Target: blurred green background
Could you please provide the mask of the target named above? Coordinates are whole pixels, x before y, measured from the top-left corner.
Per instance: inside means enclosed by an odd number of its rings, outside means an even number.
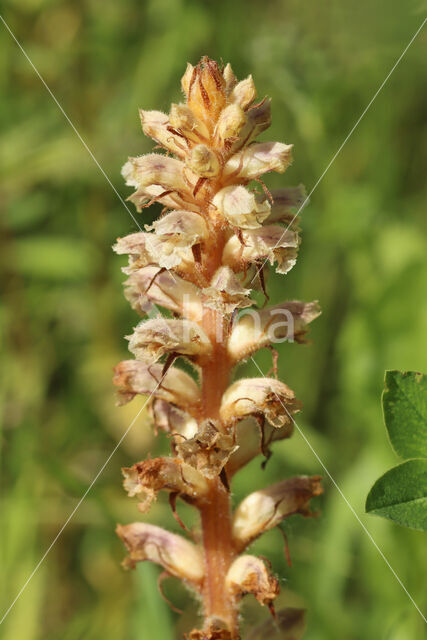
[[[135,224],[8,33],[0,23],[1,143],[0,229],[2,370],[1,375],[1,615],[7,609],[137,412],[142,399],[117,409],[111,382],[112,366],[128,355],[124,338],[138,320],[121,294],[122,261],[110,251],[115,238],[135,230]],[[265,138],[295,143],[295,162],[285,176],[267,176],[268,186],[304,184],[311,189],[425,16],[425,4],[411,0],[345,2],[156,0],[17,0],[3,3],[3,15],[123,198],[128,195],[119,171],[127,156],[148,152],[153,145],[140,132],[137,107],[165,110],[180,98],[179,81],[188,60],[195,63],[202,54],[230,62],[239,77],[253,73],[261,97],[267,93],[273,99],[273,126]],[[363,514],[366,494],[374,480],[397,461],[388,444],[379,406],[385,368],[427,371],[426,156],[426,28],[419,36],[314,193],[302,216],[303,242],[297,267],[286,277],[271,276],[268,285],[272,299],[320,299],[324,314],[313,324],[311,346],[281,345],[280,374],[305,404],[298,423],[420,607],[427,611],[425,586],[426,536]],[[136,505],[122,490],[120,467],[169,449],[165,438],[154,441],[146,414],[142,414],[1,626],[3,640],[119,640],[127,638],[172,640],[191,627],[197,607],[173,579],[165,584],[166,595],[186,612],[181,616],[172,612],[156,592],[157,567],[145,564],[128,574],[119,565],[125,552],[114,533],[115,523],[138,520]],[[333,485],[325,477],[325,495],[319,502],[322,516],[315,520],[296,517],[285,523],[294,566],[287,568],[279,531],[269,532],[253,549],[271,559],[283,582],[281,604],[308,607],[308,640],[417,640],[426,636],[421,617]],[[264,473],[258,459],[237,477],[234,489],[236,501],[250,491],[295,473],[325,474],[299,433],[279,444]],[[176,530],[177,526],[163,496],[146,519]],[[267,618],[267,612],[248,599],[243,611],[246,624]],[[265,372],[271,367],[271,355],[260,353],[257,360]],[[156,207],[139,217],[141,225],[156,215]],[[183,519],[192,519],[188,509],[180,506]],[[246,364],[245,373],[257,375],[255,368]]]

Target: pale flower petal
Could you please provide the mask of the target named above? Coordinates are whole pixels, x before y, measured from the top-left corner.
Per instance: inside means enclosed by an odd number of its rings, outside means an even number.
[[[193,65],[189,63],[187,63],[186,71],[185,72],[181,79],[181,85],[182,89],[185,94],[188,94],[189,89],[191,80],[193,76],[195,70]]]
[[[244,110],[237,104],[229,104],[221,113],[216,126],[215,133],[215,138],[218,142],[218,143],[223,145],[228,140],[232,139],[232,142],[237,137],[245,126],[247,120]]]
[[[272,171],[282,173],[287,169],[291,162],[292,158],[291,153],[293,145],[288,145],[277,142],[262,142],[258,143],[254,143],[231,156],[227,162],[224,169],[224,176],[231,180],[243,179],[248,181],[258,178],[263,174]]]
[[[196,144],[208,141],[210,136],[209,130],[204,122],[197,119],[194,113],[187,105],[181,104],[172,104],[169,117],[170,125],[179,132],[189,141]]]
[[[304,303],[297,301],[291,301],[260,310],[243,311],[233,326],[227,345],[227,349],[232,361],[237,362],[248,357],[257,350],[272,344],[277,344],[285,341],[294,342],[292,341],[303,342],[308,329],[307,325],[320,315],[321,311],[317,302]]]
[[[258,106],[252,107],[249,110],[245,112],[246,119],[246,123],[240,131],[238,139],[234,143],[230,150],[235,153],[245,146],[255,140],[261,133],[270,127],[271,123],[271,99],[264,99]]]
[[[229,94],[237,83],[237,79],[234,73],[230,64],[231,63],[227,63],[223,71],[223,76],[225,80],[226,84],[226,90],[227,94]]]
[[[186,318],[197,322],[201,319],[203,311],[200,290],[196,286],[173,273],[155,265],[150,265],[133,272],[125,283],[125,295],[135,310],[143,312],[152,305],[159,305],[181,315]]]
[[[201,215],[188,211],[173,211],[168,214],[155,221],[152,226],[146,226],[146,230],[154,230],[155,234],[149,234],[146,240],[147,247],[151,255],[155,256],[157,263],[162,267],[169,269],[179,265],[183,261],[190,262],[194,262],[194,257],[191,250],[191,247],[201,242],[207,235],[207,227],[205,222]]]
[[[287,273],[295,265],[299,243],[298,233],[283,228],[277,225],[267,225],[258,229],[252,230],[246,230],[242,232],[243,243],[237,235],[233,235],[226,243],[223,253],[223,263],[229,266],[235,271],[241,271],[246,269],[248,264],[269,262],[273,265],[277,261],[276,271],[282,274]]]
[[[264,532],[276,526],[285,518],[297,513],[306,516],[312,516],[309,507],[309,503],[312,498],[322,493],[321,476],[299,476],[282,481],[262,490],[254,492],[248,496],[239,504],[234,513],[232,530],[236,546],[241,551],[256,538]]]
[[[198,208],[194,202],[190,193],[185,191],[179,192],[169,189],[157,184],[152,184],[145,187],[139,187],[136,192],[127,198],[128,201],[131,201],[139,212],[153,202],[157,202],[169,209],[183,209],[192,211]]]
[[[147,111],[140,109],[139,113],[141,121],[142,128],[145,135],[152,138],[156,142],[167,150],[182,158],[185,156],[188,146],[183,138],[175,134],[171,129],[168,116],[160,111]]]
[[[254,193],[247,190],[243,185],[225,187],[218,192],[213,199],[213,205],[221,212],[231,225],[244,229],[252,229],[259,228],[263,222],[270,214],[271,208],[267,199],[262,202],[258,201]]]
[[[132,186],[138,189],[146,187],[150,185],[159,185],[166,190],[172,190],[183,191],[188,190],[188,186],[184,178],[185,165],[180,161],[170,157],[157,154],[149,154],[129,159],[123,167],[122,174],[125,179],[128,186]]]
[[[230,268],[226,266],[222,266],[216,271],[211,280],[210,286],[202,290],[204,305],[215,310],[225,313],[231,313],[237,308],[244,308],[252,305],[253,301],[249,298],[250,290],[243,287],[241,282]]]
[[[201,327],[195,322],[184,319],[168,319],[160,317],[144,321],[135,328],[134,332],[129,338],[129,349],[140,361],[150,364],[154,363],[165,354],[174,353],[198,359],[202,357],[207,357],[211,352],[213,346]]]
[[[217,154],[210,148],[204,144],[199,144],[193,147],[187,159],[187,164],[192,171],[201,177],[210,178],[217,176],[220,171],[220,163]]]
[[[206,223],[201,215],[190,211],[173,211],[157,219],[151,226],[146,226],[146,230],[154,230],[159,235],[168,235],[175,234],[180,237],[180,241],[184,243],[188,246],[206,237],[208,233]]]
[[[172,575],[181,579],[197,585],[202,582],[204,575],[204,567],[202,554],[198,547],[182,537],[150,524],[140,522],[122,526],[118,525],[116,531],[119,536],[129,551],[129,556],[125,561],[125,566],[133,568],[137,562],[149,561],[159,564]]]
[[[119,255],[129,255],[129,266],[122,270],[127,273],[145,266],[154,261],[147,247],[147,233],[143,232],[138,232],[126,236],[122,238],[118,238],[115,245],[113,245],[113,250]]]
[[[238,105],[243,109],[248,108],[251,103],[252,103],[256,96],[256,90],[252,75],[249,75],[247,78],[237,83],[231,91],[229,97],[229,101]]]
[[[149,366],[137,360],[127,360],[119,363],[114,369],[113,383],[118,387],[119,403],[124,404],[130,401],[137,394],[153,396],[174,404],[191,413],[200,405],[200,388],[188,374],[176,367],[170,366],[165,374],[162,365],[158,364]]]
[[[303,207],[307,204],[308,200],[305,188],[302,184],[297,187],[277,189],[271,191],[273,202],[271,209],[271,214],[268,219],[268,223],[280,222],[294,225],[299,224],[295,215],[300,213]]]
[[[185,270],[194,262],[194,257],[190,246],[182,246],[178,237],[159,236],[155,234],[150,234],[147,243],[151,255],[157,255],[156,261],[162,268],[169,269],[173,269],[179,267]]]
[[[196,419],[192,416],[176,406],[160,398],[153,398],[150,407],[150,411],[156,428],[161,430],[174,436],[177,441],[182,438],[185,440],[191,439],[198,432],[198,424]]]

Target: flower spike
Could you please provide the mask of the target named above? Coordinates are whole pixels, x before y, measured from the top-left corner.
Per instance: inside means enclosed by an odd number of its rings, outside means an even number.
[[[113,249],[120,255],[127,255],[125,296],[142,319],[129,338],[129,348],[134,358],[118,363],[114,375],[119,404],[125,404],[138,395],[148,396],[148,411],[156,434],[161,431],[167,434],[172,454],[146,460],[123,469],[124,487],[129,496],[139,498],[139,510],[145,514],[154,500],[168,492],[173,515],[192,540],[144,522],[118,526],[117,533],[129,552],[124,566],[133,567],[139,561],[150,561],[162,566],[166,573],[188,584],[203,604],[203,625],[186,636],[191,640],[239,640],[239,604],[244,595],[251,594],[274,615],[274,602],[279,592],[279,580],[263,560],[244,551],[259,536],[294,514],[311,515],[310,502],[322,492],[319,476],[297,476],[249,494],[233,511],[231,504],[231,483],[235,474],[259,454],[267,461],[275,444],[292,436],[295,415],[302,407],[294,392],[277,377],[277,356],[273,368],[275,376],[231,380],[234,368],[260,349],[286,341],[304,342],[309,324],[321,313],[317,302],[286,301],[259,310],[250,294],[260,286],[267,297],[263,267],[268,263],[285,275],[295,265],[300,244],[298,215],[307,200],[303,186],[269,190],[261,179],[267,172],[285,173],[292,160],[292,144],[257,139],[271,124],[271,100],[258,97],[252,75],[239,82],[229,64],[223,66],[205,56],[196,65],[188,64],[181,81],[183,102],[172,104],[168,113],[152,110],[140,110],[141,128],[155,143],[154,152],[129,159],[121,170],[127,185],[135,189],[129,198],[140,212],[154,202],[163,205],[162,215],[144,230],[118,239]],[[189,532],[179,518],[175,505],[179,498],[199,512],[201,529]],[[302,629],[303,615],[287,610],[275,618],[282,628]]]

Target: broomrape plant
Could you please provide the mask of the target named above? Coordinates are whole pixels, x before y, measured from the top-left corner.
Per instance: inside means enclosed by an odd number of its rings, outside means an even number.
[[[233,511],[231,505],[232,476],[259,454],[269,457],[271,443],[292,436],[294,414],[301,409],[293,391],[276,377],[241,379],[229,384],[234,367],[260,349],[288,339],[303,342],[309,323],[320,314],[317,303],[288,302],[256,311],[250,288],[265,290],[264,268],[267,261],[284,275],[295,265],[299,243],[298,226],[293,210],[305,202],[303,187],[267,190],[260,177],[269,171],[284,172],[290,164],[292,145],[275,142],[256,142],[257,136],[271,125],[269,99],[255,103],[256,92],[252,76],[238,83],[229,64],[223,68],[205,56],[195,68],[189,63],[181,82],[186,102],[172,105],[169,115],[156,111],[140,111],[142,130],[167,154],[155,153],[129,159],[122,169],[127,185],[136,188],[130,199],[139,211],[157,201],[164,207],[161,217],[144,231],[117,240],[116,253],[130,255],[124,294],[143,319],[128,340],[134,359],[121,362],[114,371],[120,404],[129,402],[137,394],[148,394],[154,427],[171,435],[172,456],[145,460],[123,470],[124,486],[129,495],[140,498],[140,509],[145,513],[160,490],[167,491],[176,518],[175,504],[178,497],[199,510],[200,529],[181,536],[144,522],[117,526],[117,532],[130,553],[124,564],[133,568],[137,562],[149,560],[162,566],[167,574],[181,579],[203,604],[203,629],[189,632],[191,640],[239,639],[239,604],[244,594],[253,594],[261,605],[267,605],[276,617],[273,605],[280,584],[264,560],[246,552],[254,540],[292,514],[310,515],[309,500],[321,493],[320,477],[293,477],[248,495]],[[174,364],[183,357],[194,367],[194,378]],[[289,625],[289,614],[278,615],[277,624]],[[157,305],[170,313],[160,316]],[[254,180],[263,188],[250,188]]]

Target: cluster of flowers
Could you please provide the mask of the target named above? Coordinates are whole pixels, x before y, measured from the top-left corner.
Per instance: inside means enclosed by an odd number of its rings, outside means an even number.
[[[142,521],[118,527],[117,532],[129,551],[127,566],[147,560],[160,564],[167,573],[184,581],[203,601],[205,620],[203,630],[192,630],[190,638],[238,638],[238,604],[243,595],[251,592],[261,604],[271,606],[279,591],[278,581],[262,559],[244,552],[256,538],[294,513],[310,515],[309,500],[321,492],[320,477],[297,476],[250,494],[231,512],[230,486],[233,475],[260,453],[268,456],[271,442],[290,437],[293,429],[292,415],[301,407],[292,390],[276,378],[241,379],[229,385],[232,369],[259,349],[285,337],[283,326],[273,336],[270,331],[273,315],[283,312],[292,319],[292,338],[303,342],[308,323],[320,314],[317,303],[292,301],[260,310],[255,321],[252,310],[251,288],[264,288],[263,266],[268,262],[285,275],[295,264],[299,242],[298,229],[293,210],[304,202],[303,187],[268,191],[259,178],[268,171],[284,172],[291,162],[291,145],[274,142],[255,142],[258,135],[270,126],[270,100],[255,103],[256,90],[251,76],[238,83],[229,64],[223,68],[206,57],[195,67],[189,64],[181,81],[186,103],[172,105],[169,115],[156,111],[141,111],[142,130],[168,154],[154,153],[130,159],[122,169],[127,185],[136,188],[130,199],[139,211],[157,201],[165,207],[160,218],[142,231],[117,240],[116,253],[129,255],[124,293],[134,309],[144,317],[128,340],[134,359],[123,361],[116,367],[114,379],[121,404],[129,401],[137,394],[150,395],[149,406],[155,428],[170,434],[173,455],[144,461],[123,470],[127,494],[140,497],[140,509],[145,512],[160,490],[167,490],[174,513],[177,496],[201,511],[201,532],[192,531],[192,541]],[[193,366],[194,377],[174,364],[177,358],[184,358]],[[257,180],[257,191],[247,186]]]

